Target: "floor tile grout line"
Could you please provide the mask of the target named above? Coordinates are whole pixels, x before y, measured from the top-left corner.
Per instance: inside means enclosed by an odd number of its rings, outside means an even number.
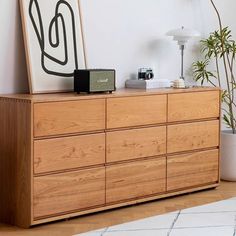
[[[235,214],[235,218],[234,221],[235,219],[234,231],[233,236],[236,236],[236,216]]]
[[[180,210],[174,220],[172,224],[170,229],[169,230],[167,234],[167,236],[170,236],[171,234],[171,232],[174,227],[174,226],[176,223],[181,213],[181,210]]]
[[[106,232],[123,232],[127,231],[127,232],[144,231],[152,231],[157,230],[155,231],[162,230],[168,230],[171,228],[147,228],[145,229],[130,229],[114,230],[109,230]],[[177,227],[172,229],[189,229],[193,228],[191,229],[202,228],[218,228],[231,227],[231,228],[235,226],[233,225],[211,225],[207,226],[203,226],[183,227]]]
[[[222,210],[223,211],[218,210],[214,211],[204,211],[194,212],[194,210],[189,212],[185,212],[186,209],[178,211],[175,212],[169,213],[167,214],[174,214],[174,219],[171,224],[170,229],[169,227],[157,228],[149,228],[147,229],[143,228],[137,229],[139,228],[134,229],[130,228],[131,229],[124,229],[118,230],[120,229],[114,230],[110,229],[113,227],[107,227],[102,230],[101,230],[97,233],[101,236],[105,236],[107,232],[125,232],[146,231],[159,231],[164,230],[168,231],[167,236],[173,235],[172,234],[174,229],[175,230],[185,229],[210,228],[215,228],[232,227],[230,228],[234,231],[232,236],[236,236],[236,210],[232,211]],[[230,223],[230,225],[215,225],[213,224],[208,226],[203,224],[204,225],[196,226],[178,227],[176,223],[178,220],[180,215],[186,215],[184,216],[191,215],[197,215],[218,214],[226,214],[228,213],[232,213],[230,214],[234,216],[234,222]],[[233,199],[229,199],[227,200],[233,203],[236,199],[234,198]],[[124,224],[131,223],[133,222],[128,222]],[[196,208],[200,207],[202,206],[196,206]],[[209,206],[211,208],[215,206]],[[207,206],[209,204],[206,204],[206,208]],[[161,215],[163,214],[159,215],[157,216],[163,216]],[[222,208],[222,207],[223,206],[219,207]]]
[[[104,231],[102,232],[100,236],[104,236],[104,234],[108,231],[109,227],[106,227]]]
[[[146,228],[147,229],[129,229],[115,230],[109,230],[105,232],[129,232],[144,231],[156,231],[167,230],[170,228],[148,228],[150,229]]]
[[[108,227],[102,232],[96,232],[101,234],[101,236],[103,236],[102,234],[109,232],[129,232],[146,231],[155,231],[168,230],[171,228],[158,228],[142,229],[132,229],[116,230],[108,231],[109,227]],[[224,228],[231,227],[229,228],[235,227],[236,230],[236,225],[217,225],[219,226],[215,225],[216,226],[212,225],[214,226],[204,226],[188,227],[181,227],[173,228],[174,230],[189,229],[197,229],[199,228],[203,229],[210,228]],[[95,234],[95,231],[90,231],[92,232],[86,232],[89,233],[94,232]],[[81,234],[77,235],[79,236]]]

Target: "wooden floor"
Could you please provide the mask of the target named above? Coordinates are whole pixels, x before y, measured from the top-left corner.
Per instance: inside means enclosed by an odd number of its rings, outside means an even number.
[[[65,221],[61,221],[44,225],[38,226],[27,230],[14,227],[7,225],[0,224],[0,236],[68,236],[106,227],[131,221],[145,218],[160,214],[171,212],[177,210],[205,204],[234,197],[236,196],[236,183],[222,182],[220,187],[216,189],[212,190],[203,191],[196,193],[165,199],[138,205],[104,212],[81,217],[76,218]]]

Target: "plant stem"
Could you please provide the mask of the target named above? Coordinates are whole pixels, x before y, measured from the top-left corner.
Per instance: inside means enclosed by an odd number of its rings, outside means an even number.
[[[229,96],[230,102],[229,106],[230,120],[232,128],[232,131],[234,135],[235,133],[235,127],[233,113],[232,100],[232,96],[230,86],[230,82],[228,74],[226,58],[225,53],[224,41],[223,36],[223,29],[221,17],[219,12],[213,0],[210,0],[211,3],[217,15],[218,20],[219,24],[221,37],[221,41],[222,53],[224,66],[226,77],[227,84],[227,88]]]
[[[230,71],[231,77],[231,89],[232,97],[232,101],[234,101],[234,93],[235,79],[233,71],[233,68],[230,61],[229,55],[227,53],[227,58],[228,66]]]
[[[217,85],[216,85],[211,81],[210,80],[208,81],[212,86],[217,87]]]
[[[217,73],[217,77],[220,89],[221,87],[221,80],[220,76],[219,67],[218,57],[216,55],[215,59],[216,57],[216,63]]]

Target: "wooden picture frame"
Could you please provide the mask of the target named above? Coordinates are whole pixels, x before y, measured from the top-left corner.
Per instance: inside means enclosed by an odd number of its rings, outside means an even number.
[[[82,21],[80,4],[79,0],[19,0],[20,4],[23,32],[26,56],[28,75],[29,86],[31,94],[73,91],[73,73],[75,69],[82,69],[86,68],[86,61]]]

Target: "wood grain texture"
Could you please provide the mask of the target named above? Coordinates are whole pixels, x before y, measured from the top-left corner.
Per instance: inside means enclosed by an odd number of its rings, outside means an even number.
[[[172,122],[199,119],[214,118],[218,118],[220,115],[220,103],[219,105],[220,99],[219,100],[220,95],[220,91],[208,91],[206,92],[202,92],[174,94],[169,94],[168,97],[168,122]]]
[[[194,153],[190,154],[184,154],[175,156],[171,156],[167,158],[167,191],[171,191],[201,185],[213,183],[217,183],[219,180],[218,170],[219,168],[219,149]]]
[[[211,87],[193,87],[195,88],[181,89],[166,88],[156,89],[145,90],[141,89],[119,89],[111,94],[106,93],[92,94],[78,94],[70,92],[66,93],[43,94],[37,94],[33,95],[29,94],[14,94],[0,95],[3,97],[14,99],[18,99],[31,101],[35,103],[49,102],[68,101],[89,100],[105,98],[133,97],[142,96],[158,95],[173,94],[182,94],[195,92],[214,91],[220,91],[220,89],[219,88]]]
[[[163,123],[166,122],[167,116],[166,112],[167,112],[167,95],[155,95],[153,96],[143,96],[119,98],[113,98],[107,99],[107,127],[108,129],[124,127],[144,125]]]
[[[160,158],[152,159],[153,160],[138,161],[131,163],[122,164],[111,166],[106,167],[106,202],[109,203],[123,201],[128,199],[137,198],[160,193],[166,191],[166,160],[165,156]]]
[[[26,19],[26,15],[24,11],[23,2],[25,0],[19,0],[20,13],[21,17],[21,21],[23,37],[24,47],[25,57],[27,65],[26,67],[27,69],[27,77],[29,86],[30,94],[34,93],[33,92],[32,79],[31,77],[32,73],[32,66],[30,58],[29,47],[28,48],[29,43],[28,39],[30,38],[28,37],[27,36]],[[19,97],[15,97],[16,99],[20,99]]]
[[[98,99],[96,100],[76,101],[66,102],[38,103],[34,105],[34,133],[35,137],[55,135],[75,133],[80,132],[101,130],[105,129],[105,99]]]
[[[167,123],[167,96],[176,94],[209,93],[218,93],[220,89],[208,88],[194,88],[183,90],[166,89],[148,91],[126,90],[118,91],[113,94],[78,95],[72,94],[15,95],[7,95],[0,98],[0,129],[2,133],[0,137],[0,185],[4,187],[0,196],[0,220],[9,223],[24,227],[109,209],[199,190],[219,186],[218,175],[216,181],[204,183],[203,179],[214,179],[216,175],[212,172],[208,172],[207,168],[216,165],[215,158],[210,156],[206,161],[202,156],[195,156],[197,152],[208,152],[219,146],[219,126],[220,120],[214,117],[199,116],[205,111],[198,112],[191,118],[184,116],[186,120]],[[180,186],[185,180],[175,182],[175,177],[170,180],[180,185],[173,190],[166,190],[167,161],[165,155],[168,150],[168,160],[174,172],[182,169],[182,163],[187,166],[183,172],[187,179],[193,178],[193,186]],[[108,127],[106,120],[108,114],[112,114],[112,126]],[[104,163],[104,143],[107,142],[106,151],[108,163]],[[195,167],[205,171],[197,178]],[[182,102],[187,103],[190,108],[191,104],[187,99]]]
[[[0,98],[0,128],[1,132],[0,139],[0,184],[1,188],[0,201],[0,221],[3,222],[16,225],[23,227],[29,227],[31,224],[31,170],[31,162],[32,164],[31,155],[31,103],[22,101]]]
[[[61,214],[72,211],[80,211],[78,210],[94,207],[105,204],[105,167],[83,170],[74,172],[51,175],[39,177],[34,177],[34,219],[41,218],[45,218],[51,215]]]
[[[72,221],[75,220],[81,220],[85,218],[91,219],[94,215],[98,215],[100,219],[103,214],[107,215],[108,214],[109,216],[109,212],[113,212],[116,216],[121,211],[125,209],[132,209],[135,211],[132,213],[137,213],[137,207],[142,206],[142,209],[143,207],[142,214],[146,208],[149,204],[155,204],[159,205],[159,209],[160,208],[164,205],[166,209],[164,210],[169,210],[169,207],[172,208],[170,203],[168,207],[164,203],[170,199],[173,205],[175,205],[176,201],[179,202],[175,199],[183,198],[187,198],[186,197],[195,195],[192,193],[196,192],[200,192],[199,191],[203,192],[202,190],[209,190],[204,192],[207,192],[210,196],[209,192],[214,195],[214,191],[208,191],[219,187],[219,183],[215,183],[217,184],[210,184],[186,189],[172,192],[162,193],[155,195],[137,198],[121,202],[108,204],[105,206],[92,209],[84,210],[84,211],[68,213],[63,216],[63,215],[51,217],[46,219],[39,219],[34,221],[34,225],[37,225],[58,220],[64,219],[68,219],[89,214],[90,214],[89,217],[84,217],[75,219],[71,219]],[[91,213],[95,213],[99,211],[106,211],[106,212],[98,214],[91,215]],[[120,207],[126,207],[124,208],[116,210],[107,212],[107,210],[109,210],[117,208],[122,208]],[[134,206],[129,208],[124,206],[128,206],[137,205],[135,204],[139,204],[133,208]],[[178,198],[173,199],[174,196],[178,196]],[[181,209],[186,209],[185,208],[183,203],[183,208]],[[140,203],[144,203],[146,204],[141,205],[140,204]],[[124,217],[130,217],[126,215],[125,215]],[[184,194],[187,194],[183,196],[180,196]],[[153,201],[155,200],[160,200],[158,201]],[[163,199],[163,198],[167,198],[168,199]],[[90,220],[90,224],[91,226],[91,222]],[[70,222],[67,223],[70,224]],[[194,193],[197,194],[199,193]]]
[[[106,141],[107,149],[106,147],[107,153],[107,162],[114,162],[127,160],[146,157],[161,155],[166,153],[166,125],[161,127],[156,127],[139,129],[135,129],[123,131],[108,132],[107,135]]]
[[[40,140],[34,141],[34,170],[35,174],[47,172],[65,170],[101,164],[105,164],[105,132],[100,134],[84,135],[79,136],[59,138]]]
[[[208,121],[191,123],[174,125],[169,125],[167,129],[167,152],[170,153],[180,152],[184,151],[188,151],[213,147],[218,147],[219,145],[219,120],[214,120],[212,121]]]
[[[222,181],[220,186],[216,188],[216,185],[211,185],[212,190],[207,190],[206,186],[180,191],[176,191],[179,195],[181,191],[183,194],[175,198],[173,197],[155,200],[159,198],[163,198],[163,195],[148,198],[153,201],[142,204],[137,204],[135,203],[140,203],[146,199],[142,199],[129,201],[129,205],[135,204],[134,206],[128,207],[122,207],[128,202],[97,209],[103,212],[92,214],[96,209],[92,209],[83,213],[91,214],[87,217],[75,217],[78,216],[75,212],[67,215],[67,220],[60,220],[53,224],[49,224],[39,225],[30,229],[20,229],[20,228],[8,225],[0,224],[0,232],[4,232],[8,236],[57,236],[75,235],[95,230],[129,222],[172,212],[216,202],[219,201],[228,199],[236,196],[236,182],[226,182]],[[59,217],[53,217],[47,220],[54,221],[60,219]],[[39,224],[45,222],[45,218],[44,220],[35,221],[34,224]],[[120,207],[119,209],[106,211],[104,211],[113,207]],[[205,188],[206,191],[199,191]],[[173,196],[173,192],[168,196]],[[83,214],[80,211],[78,214]],[[191,192],[191,194],[185,194]]]

